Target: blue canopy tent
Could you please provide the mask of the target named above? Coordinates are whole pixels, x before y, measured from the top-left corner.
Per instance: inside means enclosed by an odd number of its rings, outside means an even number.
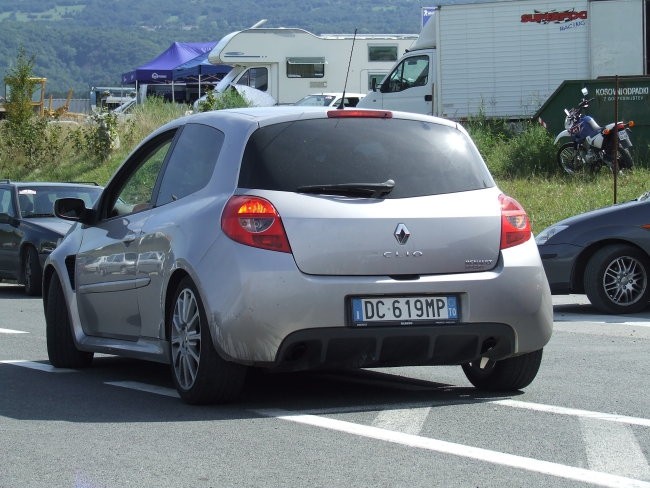
[[[132,71],[122,74],[122,84],[135,84],[137,89],[138,83],[173,83],[174,81],[173,72],[175,68],[203,54],[207,55],[218,42],[191,43],[173,42],[170,47],[154,59]]]
[[[172,79],[175,81],[192,81],[197,80],[199,87],[199,99],[201,96],[201,83],[208,81],[218,81],[233,68],[228,65],[216,65],[209,62],[208,59],[209,52],[206,52],[182,64],[173,70]]]

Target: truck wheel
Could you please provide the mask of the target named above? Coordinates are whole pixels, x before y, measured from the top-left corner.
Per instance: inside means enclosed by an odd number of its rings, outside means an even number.
[[[584,276],[584,289],[591,303],[598,309],[606,313],[616,314],[637,313],[643,311],[648,305],[650,298],[649,274],[650,270],[650,261],[647,255],[635,247],[617,244],[604,247],[595,253],[588,262]]]
[[[477,388],[489,391],[513,391],[521,389],[529,385],[535,378],[540,366],[542,357],[543,349],[535,351],[518,356],[498,361],[489,361],[481,367],[481,360],[473,361],[462,365],[463,370],[468,380]]]
[[[207,318],[196,287],[188,276],[179,283],[173,298],[173,307],[168,313],[167,322],[173,382],[181,398],[187,403],[194,404],[224,403],[236,399],[243,387],[246,375],[246,367],[223,359],[215,350],[209,329]]]
[[[26,295],[35,296],[40,295],[42,291],[42,271],[38,255],[36,250],[33,246],[28,246],[24,257],[23,266],[23,277]]]
[[[87,367],[92,363],[93,353],[78,350],[74,342],[72,327],[64,294],[58,277],[54,274],[47,292],[47,300],[45,308],[46,330],[46,338],[49,361],[56,368],[82,368]]]
[[[575,174],[580,172],[584,169],[584,164],[578,150],[573,142],[569,142],[562,145],[557,153],[557,160],[558,164],[563,171],[569,174]]]

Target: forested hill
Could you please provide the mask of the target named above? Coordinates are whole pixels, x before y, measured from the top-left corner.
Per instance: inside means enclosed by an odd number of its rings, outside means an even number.
[[[418,33],[420,23],[421,0],[407,0],[378,2],[374,0],[257,0],[110,0],[0,0],[0,81],[4,78],[7,68],[14,64],[20,47],[35,60],[34,75],[48,78],[47,95],[64,96],[70,88],[74,89],[76,98],[86,98],[90,86],[119,86],[121,74],[147,62],[162,52],[173,42],[202,42],[217,41],[227,33],[249,27],[261,19],[269,19],[264,27],[299,27],[314,33],[352,33],[356,29],[361,33]]]

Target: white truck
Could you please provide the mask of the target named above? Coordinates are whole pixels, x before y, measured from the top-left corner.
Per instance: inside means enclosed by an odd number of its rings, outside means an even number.
[[[216,92],[222,92],[231,84],[246,85],[265,92],[272,96],[279,105],[293,103],[310,94],[343,91],[347,79],[346,91],[366,93],[375,81],[381,81],[395,62],[418,38],[418,34],[360,34],[356,36],[343,34],[330,34],[318,36],[302,29],[294,28],[260,28],[262,21],[251,28],[230,33],[221,39],[209,54],[209,63],[230,65],[234,67],[216,87]]]
[[[480,114],[490,117],[518,119],[531,117],[564,80],[587,79],[613,75],[642,75],[647,73],[646,46],[644,24],[648,19],[647,0],[512,0],[498,2],[445,5],[438,7],[423,28],[418,39],[407,53],[394,65],[389,75],[359,102],[359,107],[399,110],[435,115],[455,119],[462,119]]]

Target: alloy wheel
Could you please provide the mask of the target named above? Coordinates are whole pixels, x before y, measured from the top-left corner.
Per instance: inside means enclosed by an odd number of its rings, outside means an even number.
[[[610,300],[616,304],[624,306],[634,304],[644,295],[648,282],[648,278],[644,267],[638,260],[630,256],[620,256],[609,263],[603,275],[603,286],[606,293]]]
[[[198,302],[192,290],[185,288],[180,293],[174,305],[171,327],[171,348],[174,373],[180,387],[184,389],[189,389],[193,386],[196,379],[200,363],[201,343],[201,323]]]

